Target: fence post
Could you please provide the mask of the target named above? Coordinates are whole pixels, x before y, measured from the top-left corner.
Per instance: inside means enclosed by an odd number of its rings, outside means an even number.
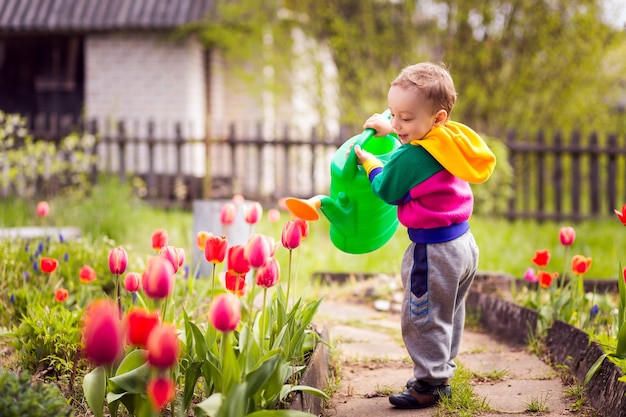
[[[575,220],[581,217],[581,209],[580,205],[581,201],[581,195],[580,191],[581,177],[580,156],[581,152],[580,147],[581,135],[579,131],[572,132],[570,151],[571,161],[571,185],[570,183],[572,210]]]
[[[119,174],[120,182],[124,182],[126,178],[126,160],[125,156],[126,140],[126,134],[125,125],[123,121],[118,121],[118,132],[116,140],[119,153]]]
[[[515,147],[516,133],[514,130],[509,130],[506,135],[507,141],[507,145],[509,153],[508,157],[510,166],[513,173],[517,172],[516,171],[516,156],[517,152]],[[508,206],[508,210],[507,217],[509,221],[515,220],[516,210],[516,194],[515,186],[513,186],[513,193],[509,199]],[[514,178],[514,183],[516,182]]]
[[[599,168],[598,145],[598,140],[597,133],[593,132],[590,137],[589,147],[590,179],[591,209],[592,216],[598,216],[600,212],[600,177]]]
[[[153,199],[157,194],[156,183],[154,161],[155,138],[154,135],[154,123],[152,120],[148,122],[148,135],[146,141],[148,149],[148,173],[147,177],[148,197]]]
[[[545,211],[545,169],[544,165],[545,155],[542,151],[536,155],[537,165],[537,181],[538,215],[540,220],[544,219],[546,214]],[[545,141],[544,132],[542,131],[537,134],[537,144],[540,149],[545,147]]]
[[[617,157],[616,155],[618,151],[617,142],[617,134],[610,134],[608,138],[608,147],[607,151],[608,157],[608,165],[607,188],[609,211],[617,207],[616,197],[617,189]]]
[[[231,166],[231,172],[232,190],[233,194],[241,193],[240,186],[239,182],[236,176],[236,148],[235,127],[234,123],[229,126],[229,133],[227,141],[230,148]]]
[[[90,181],[92,185],[96,184],[98,176],[98,170],[96,161],[97,159],[97,137],[94,145],[91,150],[91,155],[90,155],[92,159],[90,173]],[[92,119],[88,126],[88,132],[95,137],[96,137],[98,130],[98,125],[96,119]]]
[[[563,178],[562,159],[562,139],[561,132],[557,131],[554,137],[554,166],[553,170],[554,198],[556,220],[561,220],[563,209],[562,201],[563,199],[563,195],[562,191],[564,176]]]

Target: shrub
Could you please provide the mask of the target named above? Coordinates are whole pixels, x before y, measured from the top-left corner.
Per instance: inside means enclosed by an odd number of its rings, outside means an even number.
[[[53,384],[46,384],[39,382],[33,383],[30,375],[25,372],[19,374],[15,374],[0,369],[0,409],[4,417],[20,417],[24,416],[39,417],[74,416],[73,411],[57,386]]]

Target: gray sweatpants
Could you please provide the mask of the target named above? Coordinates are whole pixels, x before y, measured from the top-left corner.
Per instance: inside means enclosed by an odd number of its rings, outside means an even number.
[[[448,242],[429,244],[420,244],[412,243],[405,252],[402,263],[401,274],[404,290],[401,324],[402,333],[405,345],[414,364],[414,377],[436,386],[453,376],[456,366],[453,360],[458,353],[464,326],[465,312],[465,298],[477,270],[479,251],[472,233],[468,231],[461,236]]]

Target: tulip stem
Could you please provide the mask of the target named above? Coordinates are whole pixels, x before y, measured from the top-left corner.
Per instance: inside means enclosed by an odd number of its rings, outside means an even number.
[[[211,302],[214,298],[215,280],[216,266],[215,262],[214,264],[213,262],[211,285]]]
[[[267,288],[264,288],[263,301],[260,320],[261,320],[260,326],[261,348],[264,348],[265,344],[265,339],[266,331],[265,326],[266,304]]]
[[[118,311],[119,317],[121,320],[122,316],[122,309],[121,298],[120,279],[120,275],[116,273],[116,296]]]
[[[291,274],[292,266],[291,268],[292,262],[292,249],[289,250],[288,265],[288,280],[287,285],[286,300],[286,304],[288,308],[289,300],[290,289],[291,279]]]

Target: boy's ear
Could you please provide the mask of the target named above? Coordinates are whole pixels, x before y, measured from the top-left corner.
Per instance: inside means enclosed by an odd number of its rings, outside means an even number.
[[[442,126],[446,123],[448,118],[448,114],[446,110],[442,109],[441,109],[435,114],[435,118],[434,125],[438,127]]]

